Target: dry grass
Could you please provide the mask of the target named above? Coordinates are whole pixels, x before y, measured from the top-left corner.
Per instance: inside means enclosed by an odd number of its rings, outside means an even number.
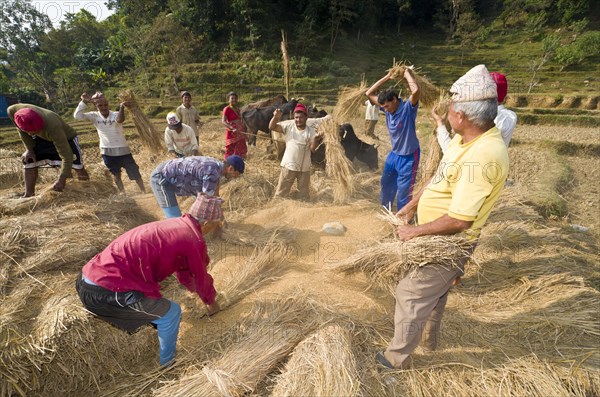
[[[292,298],[257,303],[251,312],[252,314],[240,328],[243,332],[243,337],[236,343],[227,347],[218,359],[213,360],[200,369],[192,369],[178,380],[167,382],[152,395],[155,397],[164,397],[241,396],[253,391],[260,381],[270,373],[293,349],[304,337],[318,326],[320,318],[315,315],[315,307],[311,305],[312,301],[305,295]]]
[[[129,102],[128,109],[132,116],[132,119],[140,137],[141,141],[149,150],[155,154],[163,153],[165,149],[162,136],[156,129],[139,107],[134,93],[130,90],[121,91],[118,96],[121,102]]]
[[[453,235],[451,236],[422,236],[403,242],[393,239],[386,241],[374,243],[360,250],[353,255],[334,264],[330,267],[338,272],[351,273],[358,271],[362,271],[375,283],[385,288],[395,285],[401,278],[410,275],[422,266],[460,266],[469,258],[473,243],[462,236]]]
[[[334,107],[332,116],[337,124],[344,124],[357,116],[362,110],[366,97],[366,92],[368,88],[364,80],[359,86],[353,87],[345,87],[341,89],[335,107]]]
[[[255,209],[263,206],[272,199],[275,188],[275,182],[267,174],[257,173],[258,174],[248,175],[228,181],[220,188],[220,195],[225,201],[223,205],[223,209],[228,209],[230,212],[251,209]]]
[[[346,203],[351,197],[354,190],[353,171],[352,166],[345,154],[345,152],[340,142],[338,127],[335,117],[331,120],[327,120],[322,123],[321,128],[324,132],[324,136],[323,140],[326,146],[326,169],[328,177],[333,181],[332,187],[333,193],[334,203],[339,204]]]
[[[297,235],[297,230],[287,227],[279,227],[265,228],[257,231],[255,227],[252,231],[245,231],[238,228],[229,227],[223,232],[223,237],[226,242],[231,245],[240,245],[253,246],[259,248],[272,244],[276,246],[284,246],[294,241]]]
[[[157,347],[155,333],[141,332],[133,338],[101,321],[97,333],[92,326],[91,317],[85,310],[74,293],[74,276],[58,278],[45,277],[40,281],[45,285],[40,285],[33,281],[24,282],[3,300],[0,311],[0,341],[3,347],[0,357],[0,396],[61,395],[68,389],[70,394],[77,390],[98,390],[99,379],[118,374],[125,367],[138,359],[147,346]]]
[[[429,107],[433,105],[440,97],[440,90],[427,79],[427,78],[420,74],[418,69],[413,69],[413,74],[420,88],[420,101],[424,106]],[[408,66],[405,62],[395,62],[393,66],[387,71],[391,73],[392,79],[402,82],[406,82],[403,74]]]
[[[276,379],[276,384],[270,396],[277,397],[310,396],[320,397],[339,396],[359,396],[360,383],[355,355],[352,350],[352,337],[349,331],[338,325],[330,325],[320,329],[301,342],[294,350],[282,373]]]

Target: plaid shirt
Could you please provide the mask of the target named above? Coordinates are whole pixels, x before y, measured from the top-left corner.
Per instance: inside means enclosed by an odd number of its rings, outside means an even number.
[[[223,173],[224,163],[213,158],[202,156],[188,157],[170,160],[163,163],[161,173],[168,182],[175,187],[175,194],[181,196],[196,196],[199,192],[212,197],[215,193]]]

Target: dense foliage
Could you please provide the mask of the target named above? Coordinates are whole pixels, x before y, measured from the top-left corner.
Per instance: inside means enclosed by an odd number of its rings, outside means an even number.
[[[25,95],[35,93],[55,104],[71,100],[87,87],[102,87],[113,84],[115,75],[126,73],[149,76],[153,68],[168,68],[176,86],[182,65],[192,63],[244,61],[244,58],[267,63],[265,73],[271,73],[268,62],[279,58],[279,47],[283,31],[287,36],[290,46],[289,51],[300,73],[311,70],[309,64],[332,64],[340,37],[345,36],[384,39],[405,29],[435,30],[445,35],[449,43],[455,43],[468,50],[488,40],[492,30],[501,34],[521,30],[526,32],[531,40],[541,40],[559,26],[563,32],[554,39],[561,43],[548,56],[562,67],[571,67],[598,53],[598,31],[589,28],[590,0],[293,0],[108,0],[108,5],[116,12],[106,20],[98,21],[87,11],[69,15],[56,27],[27,0],[4,0],[0,6],[0,91]],[[246,68],[240,76],[252,79],[251,68]],[[323,60],[323,52],[329,54],[330,59]],[[344,65],[337,68],[344,74]],[[276,66],[274,73],[281,73]]]

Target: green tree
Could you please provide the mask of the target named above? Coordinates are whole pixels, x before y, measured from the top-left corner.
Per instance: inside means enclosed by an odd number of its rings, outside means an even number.
[[[45,95],[47,101],[51,101],[54,95],[55,88],[52,80],[53,66],[48,60],[47,54],[43,53],[40,48],[40,43],[42,39],[51,28],[51,23],[48,17],[36,10],[34,6],[28,1],[22,0],[5,0],[0,5],[0,47],[0,62],[4,62],[7,68],[21,78],[31,83]]]
[[[600,31],[590,31],[584,33],[578,37],[571,43],[567,45],[559,47],[556,51],[556,55],[555,58],[560,65],[562,70],[569,66],[580,64],[584,59],[594,57],[600,56]]]

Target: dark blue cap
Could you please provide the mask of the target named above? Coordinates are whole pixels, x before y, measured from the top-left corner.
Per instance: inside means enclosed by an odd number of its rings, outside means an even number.
[[[243,174],[245,169],[245,164],[243,158],[237,155],[231,155],[225,159],[225,162],[232,166],[233,166],[234,170],[238,171],[241,174]]]

